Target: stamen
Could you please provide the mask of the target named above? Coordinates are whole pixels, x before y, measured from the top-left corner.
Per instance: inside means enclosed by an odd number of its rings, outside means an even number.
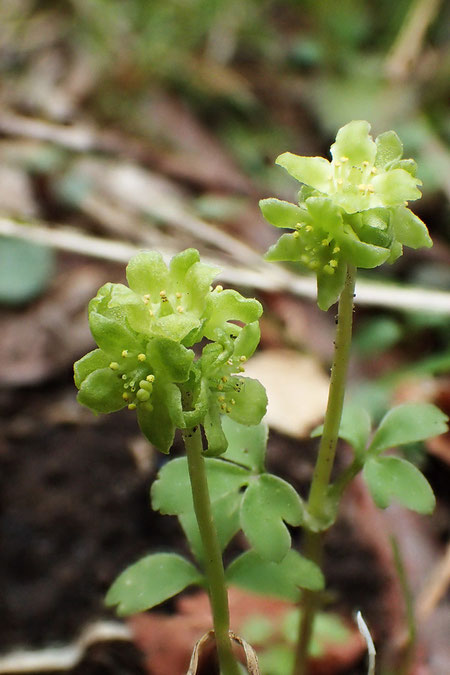
[[[145,362],[146,360],[146,355],[142,353],[140,353],[137,358],[141,362]]]
[[[114,371],[119,369],[119,364],[116,362],[112,362],[109,364],[109,368]]]

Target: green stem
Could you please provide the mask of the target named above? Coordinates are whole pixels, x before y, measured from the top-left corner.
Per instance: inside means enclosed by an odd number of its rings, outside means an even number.
[[[198,426],[184,431],[183,436],[186,449],[195,513],[201,537],[204,554],[203,563],[208,586],[215,636],[220,667],[222,675],[239,675],[239,668],[233,654],[229,633],[229,615],[228,600],[221,551],[213,518],[207,480],[201,434]]]
[[[328,400],[323,431],[311,485],[308,503],[308,510],[313,519],[320,520],[326,513],[330,478],[334,462],[343,406],[351,342],[354,292],[356,272],[356,268],[348,264],[345,284],[340,297],[333,362],[331,374]],[[319,593],[310,591],[303,591],[302,614],[293,675],[307,675],[308,648],[313,629],[315,616],[319,602]],[[321,565],[322,555],[322,533],[306,531],[305,554],[317,564]]]

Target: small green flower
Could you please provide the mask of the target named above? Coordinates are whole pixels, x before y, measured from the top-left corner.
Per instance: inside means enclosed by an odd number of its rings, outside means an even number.
[[[421,197],[417,185],[421,183],[415,176],[415,163],[411,160],[402,160],[402,144],[393,130],[382,134],[374,142],[369,135],[370,124],[362,121],[354,121],[341,128],[331,149],[333,161],[318,157],[299,157],[290,153],[283,153],[276,161],[292,175],[305,184],[299,192],[299,206],[275,199],[261,200],[260,206],[266,220],[276,227],[289,229],[294,232],[282,236],[266,255],[268,261],[293,261],[302,263],[317,274],[319,308],[326,310],[337,300],[344,285],[347,263],[362,268],[373,268],[385,262],[392,262],[401,255],[403,244],[415,248],[432,245],[426,225],[405,206],[405,200]]]
[[[334,204],[341,206],[347,213],[354,213],[378,207],[387,207],[403,205],[405,201],[419,199],[421,194],[417,187],[422,182],[415,177],[416,165],[412,160],[402,160],[403,148],[402,143],[394,131],[383,133],[374,141],[369,134],[370,126],[367,121],[352,121],[338,131],[335,142],[331,147],[332,162],[320,157],[302,157],[287,152],[277,158],[276,163],[283,167],[296,179],[330,198]]]
[[[78,400],[96,413],[109,413],[125,407],[137,411],[139,425],[145,436],[163,452],[168,452],[173,441],[175,429],[203,423],[210,437],[221,437],[221,415],[228,414],[235,417],[244,406],[239,395],[225,405],[210,396],[212,390],[229,380],[234,383],[233,374],[242,374],[244,361],[252,354],[259,341],[258,319],[263,311],[258,300],[244,298],[238,292],[210,286],[217,272],[216,268],[200,263],[198,251],[189,249],[175,256],[167,268],[159,252],[143,252],[132,258],[127,268],[128,285],[108,283],[101,287],[89,306],[89,322],[92,334],[99,348],[91,352],[74,364],[75,383],[79,390]],[[257,424],[264,414],[267,401],[263,387],[258,382],[247,397],[252,411],[240,414],[244,424]],[[201,357],[196,362],[194,352],[190,347],[204,339],[209,341]],[[190,405],[183,409],[183,399],[188,391]],[[226,393],[230,387],[221,386]]]

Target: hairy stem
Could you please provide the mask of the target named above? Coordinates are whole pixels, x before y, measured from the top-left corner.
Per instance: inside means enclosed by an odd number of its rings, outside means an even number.
[[[203,563],[208,586],[217,649],[220,667],[222,675],[239,675],[239,668],[233,654],[229,634],[229,615],[228,600],[221,551],[213,518],[208,488],[202,441],[199,426],[185,431],[183,437],[186,449],[195,513],[201,537],[204,553]]]
[[[329,393],[323,431],[309,495],[308,510],[313,519],[320,520],[326,513],[328,491],[331,473],[333,468],[344,399],[351,342],[354,292],[356,268],[348,265],[345,284],[340,296],[334,353],[331,375]],[[315,615],[319,602],[319,593],[310,591],[303,591],[302,612],[293,675],[307,675],[308,648],[313,629]],[[306,531],[305,554],[320,566],[322,558],[322,533]]]

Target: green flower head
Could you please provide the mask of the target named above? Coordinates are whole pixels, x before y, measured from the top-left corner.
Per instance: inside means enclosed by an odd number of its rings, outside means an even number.
[[[79,390],[78,400],[96,413],[109,413],[125,407],[137,411],[139,425],[147,438],[163,452],[169,452],[175,430],[196,424],[211,425],[209,419],[205,420],[212,402],[215,408],[214,429],[216,435],[221,432],[220,415],[240,410],[244,405],[239,398],[230,406],[221,407],[221,401],[209,398],[210,391],[219,379],[242,371],[242,364],[253,352],[259,341],[258,319],[263,311],[258,300],[244,298],[238,292],[210,286],[218,269],[199,262],[199,253],[192,248],[175,255],[168,268],[159,253],[143,252],[132,258],[127,268],[127,278],[129,285],[106,283],[89,304],[89,325],[98,347],[75,363],[75,383]],[[258,384],[259,398],[247,411],[248,424],[258,423],[265,412],[266,401],[264,389]],[[204,350],[212,352],[196,360],[192,346],[205,339],[209,342]]]
[[[291,234],[283,235],[265,256],[269,261],[299,261],[317,274],[319,307],[326,310],[337,300],[344,284],[347,263],[364,268],[376,267],[386,261],[392,262],[401,255],[403,244],[415,248],[432,245],[425,224],[407,208],[407,201],[421,197],[417,186],[422,182],[415,176],[416,168],[415,161],[402,159],[403,145],[394,131],[383,133],[374,141],[369,134],[370,126],[366,121],[353,121],[341,128],[331,149],[332,162],[320,157],[301,157],[285,152],[275,161],[303,184],[297,205],[275,199],[263,199],[260,204],[264,217],[274,226],[294,230]]]

